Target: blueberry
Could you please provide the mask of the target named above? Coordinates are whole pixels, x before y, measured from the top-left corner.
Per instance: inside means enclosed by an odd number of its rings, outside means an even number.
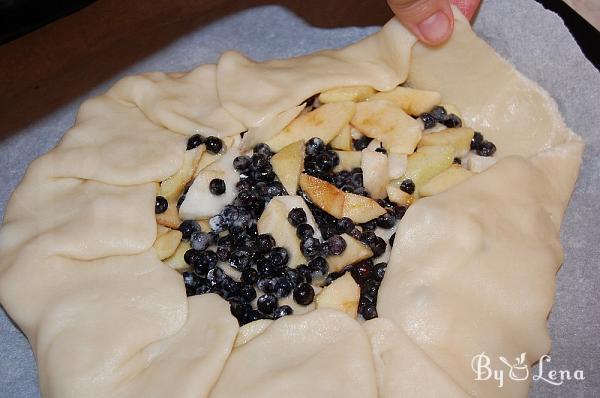
[[[382,154],[387,154],[387,150],[385,148],[381,147],[378,148],[377,149],[376,147],[375,152],[384,153]]]
[[[276,266],[282,266],[286,264],[289,260],[289,254],[287,250],[285,248],[281,247],[274,247],[269,254],[269,260]]]
[[[187,150],[190,150],[195,148],[204,143],[205,140],[204,137],[199,134],[194,134],[188,138],[187,145]]]
[[[346,248],[347,245],[345,240],[339,235],[333,235],[326,241],[327,249],[329,254],[334,255],[339,255],[343,253]]]
[[[415,192],[415,186],[414,182],[410,179],[407,179],[403,180],[400,186],[400,189],[405,192],[411,195]]]
[[[322,173],[326,173],[332,170],[334,166],[334,164],[331,158],[328,154],[327,152],[322,152],[316,156],[315,163],[315,168],[317,172]]]
[[[305,223],[303,224],[298,225],[296,232],[298,238],[302,239],[306,239],[313,236],[314,232],[314,230],[312,226],[308,224]]]
[[[244,303],[232,303],[230,309],[232,315],[237,319],[240,326],[250,322],[251,318],[252,308],[250,304]]]
[[[396,235],[396,233],[395,233],[391,235],[388,241],[389,245],[393,247]]]
[[[197,285],[197,281],[196,277],[193,273],[186,271],[182,273],[183,280],[186,287],[189,286],[193,286]]]
[[[385,229],[389,229],[394,227],[397,221],[395,215],[391,214],[390,212],[386,212],[386,213],[380,216],[376,219],[377,226],[378,226]]]
[[[462,122],[460,118],[456,115],[454,114],[450,114],[447,119],[443,121],[443,124],[448,128],[458,128],[462,126]]]
[[[178,229],[182,234],[182,239],[189,240],[192,234],[192,233],[201,231],[201,229],[199,225],[196,221],[192,220],[184,220],[180,225]]]
[[[368,261],[363,261],[356,264],[351,268],[350,272],[352,276],[357,283],[361,284],[370,278],[371,278],[373,270],[373,266],[372,262],[367,260]]]
[[[361,314],[365,320],[369,320],[377,317],[378,316],[376,306],[372,304],[370,304],[361,308]]]
[[[190,249],[184,253],[184,260],[188,265],[193,266],[194,266],[199,263],[199,256],[200,252],[198,250]]]
[[[205,283],[203,283],[196,286],[194,293],[194,295],[199,295],[209,293],[211,292],[211,288]]]
[[[251,255],[248,251],[244,250],[236,250],[231,253],[230,260],[230,265],[238,270],[243,270],[247,268],[250,264]]]
[[[381,282],[384,278],[387,266],[387,263],[383,262],[379,263],[374,266],[373,278],[377,281]]]
[[[168,206],[168,202],[167,199],[162,196],[156,196],[155,207],[155,214],[159,214],[163,213],[167,210]]]
[[[245,285],[240,288],[240,293],[239,291],[240,299],[244,302],[249,303],[255,299],[257,295],[255,289],[252,285]]]
[[[232,163],[235,170],[239,172],[245,172],[250,168],[251,162],[251,158],[247,156],[239,156],[235,158],[234,157],[233,163]]]
[[[372,302],[376,302],[378,293],[379,288],[379,284],[375,281],[370,280],[361,285],[361,295],[368,299]]]
[[[432,110],[428,113],[437,121],[442,122],[448,118],[448,116],[446,110],[441,106],[434,106]]]
[[[222,215],[216,215],[209,219],[209,225],[212,230],[216,232],[220,232],[224,231],[227,227],[227,223]]]
[[[340,277],[345,273],[343,272],[332,272],[326,277],[325,282],[325,286],[327,286],[331,284],[332,282]]]
[[[363,231],[367,232],[370,231],[374,231],[377,227],[377,223],[376,219],[374,219],[362,224],[361,226],[362,226]]]
[[[335,230],[338,234],[342,234],[344,233],[349,234],[354,228],[354,224],[353,222],[350,218],[344,217],[336,221]]]
[[[374,244],[377,238],[376,234],[372,231],[365,231],[362,233],[361,240],[362,242],[368,245],[370,245]]]
[[[221,284],[221,289],[222,297],[227,300],[233,300],[238,301],[240,298],[240,294],[242,286],[241,283],[237,282],[229,277],[224,277]]]
[[[363,234],[359,229],[355,228],[351,231],[350,231],[349,235],[353,238],[357,240],[362,240],[363,238]]]
[[[373,253],[373,257],[378,257],[382,255],[385,251],[387,246],[387,244],[384,239],[380,238],[382,237],[377,237],[375,241],[371,244],[369,246]]]
[[[240,279],[243,283],[250,285],[254,284],[258,281],[259,277],[258,271],[253,268],[247,268],[242,271]]]
[[[483,143],[484,139],[483,135],[479,132],[474,132],[474,135],[471,141],[470,148],[472,150],[477,150],[480,146]]]
[[[296,270],[301,277],[302,277],[302,281],[303,281],[309,284],[312,282],[312,273],[310,268],[305,264],[302,264],[298,266],[297,265]]]
[[[284,305],[279,307],[274,311],[273,316],[274,319],[278,319],[285,316],[294,314],[293,313],[293,309],[288,305]]]
[[[224,262],[228,262],[230,258],[231,252],[231,251],[230,247],[226,246],[219,246],[216,250],[217,257],[219,261]]]
[[[261,234],[256,237],[256,249],[260,252],[268,252],[274,247],[276,243],[274,238],[273,238],[271,234]]]
[[[404,216],[407,210],[407,207],[403,206],[399,206],[397,205],[393,207],[393,211],[395,216],[397,220],[401,220]]]
[[[274,292],[276,296],[281,298],[286,297],[292,292],[293,286],[291,282],[288,278],[284,277],[281,277],[276,280],[274,287],[275,292]]]
[[[321,138],[317,137],[313,137],[306,142],[305,149],[306,155],[312,155],[312,156],[316,155],[325,150],[325,144],[323,140]]]
[[[228,224],[232,224],[239,218],[240,214],[240,210],[238,207],[231,205],[226,205],[221,212],[221,215],[226,223]]]
[[[206,233],[200,232],[195,232],[191,234],[190,241],[192,248],[196,250],[201,251],[206,250],[210,245],[212,240],[211,235]]]
[[[315,256],[319,254],[322,248],[320,243],[318,239],[311,237],[309,237],[301,241],[300,248],[302,253],[305,257],[310,258]]]
[[[270,147],[265,143],[258,143],[253,149],[253,153],[258,154],[260,154],[268,158],[270,158],[273,154],[273,153]]]
[[[274,272],[276,268],[276,266],[269,260],[265,258],[261,258],[257,260],[256,265],[257,270],[260,275],[264,277],[269,276],[271,276]]]
[[[212,268],[216,266],[218,261],[218,260],[217,256],[215,252],[210,250],[206,250],[199,253],[199,264],[207,267]]]
[[[217,195],[218,196],[224,194],[226,191],[226,185],[224,180],[217,178],[210,180],[209,186],[209,190],[213,195]]]
[[[476,153],[481,156],[485,156],[488,157],[493,156],[496,151],[496,146],[492,142],[484,140],[480,145],[478,149],[477,147]]]
[[[307,217],[306,213],[303,208],[293,208],[288,214],[288,220],[293,227],[297,227],[301,224],[306,223],[307,219]]]
[[[223,280],[226,275],[224,273],[220,268],[216,267],[211,269],[207,272],[206,278],[209,285],[215,287],[221,285],[221,284]]]
[[[272,181],[267,184],[267,195],[271,198],[276,196],[280,196],[285,195],[285,189],[282,184],[278,181]]]
[[[313,288],[310,284],[306,283],[302,283],[297,285],[293,292],[293,297],[295,301],[299,304],[304,306],[308,305],[313,302],[314,296],[314,292]]]
[[[353,170],[351,174],[351,178],[350,182],[352,183],[353,187],[358,188],[363,187],[363,176],[362,169],[358,168],[353,169]]]
[[[271,169],[269,165],[269,168],[266,168],[255,171],[252,176],[256,181],[267,182],[269,182],[274,181],[276,176],[272,169]]]
[[[311,272],[317,276],[325,276],[328,274],[329,268],[327,261],[323,257],[319,256],[312,258],[308,263],[308,266]]]
[[[217,153],[221,152],[222,148],[223,148],[223,144],[222,140],[217,137],[211,136],[210,136],[206,138],[205,142],[206,150],[213,153],[217,154]]]
[[[453,164],[456,164],[461,165],[462,164],[462,160],[458,157],[454,157],[453,162]]]
[[[258,298],[257,303],[257,308],[261,313],[266,315],[268,314],[272,314],[278,306],[278,302],[277,297],[272,294],[264,294]]]
[[[424,128],[426,129],[434,128],[437,122],[435,118],[429,113],[424,113],[419,116],[419,117],[423,122],[424,124]]]
[[[299,284],[305,281],[304,277],[302,273],[296,269],[292,269],[288,268],[285,271],[286,275],[291,282],[294,286]]]
[[[372,140],[373,139],[368,137],[364,136],[356,140],[353,141],[353,146],[356,151],[361,151],[367,147]]]

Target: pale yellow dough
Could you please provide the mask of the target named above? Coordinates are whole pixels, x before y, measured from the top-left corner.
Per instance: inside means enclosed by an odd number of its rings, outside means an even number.
[[[512,358],[525,351],[528,365],[551,348],[545,322],[553,301],[555,275],[563,259],[558,230],[576,180],[584,143],[565,126],[554,102],[536,84],[524,78],[472,32],[466,20],[456,11],[456,32],[448,44],[435,50],[415,44],[415,38],[393,19],[376,34],[343,50],[327,51],[293,59],[254,63],[236,52],[225,53],[217,65],[204,65],[186,74],[155,73],[123,79],[106,94],[83,103],[74,126],[56,148],[33,163],[8,204],[0,234],[0,303],[26,334],[37,357],[41,391],[45,398],[126,397],[427,397],[450,396],[518,397],[527,395],[528,382],[510,382],[501,389],[490,382],[475,381],[470,366],[471,356],[482,351]],[[225,301],[213,294],[187,298],[180,274],[158,260],[152,248],[157,232],[154,211],[155,183],[175,174],[181,167],[187,136],[197,133],[229,136],[250,128],[255,133],[245,140],[275,135],[302,108],[297,106],[309,96],[338,86],[363,85],[387,91],[404,82],[418,88],[439,91],[445,102],[457,105],[467,125],[480,130],[498,146],[499,163],[446,192],[419,201],[409,209],[398,228],[394,247],[379,296],[379,318],[361,325],[343,313],[322,309],[279,319],[234,348],[238,327]]]

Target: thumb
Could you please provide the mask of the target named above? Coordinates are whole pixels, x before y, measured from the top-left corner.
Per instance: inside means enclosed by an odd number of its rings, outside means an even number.
[[[446,41],[451,35],[453,28],[454,20],[451,8],[448,0],[387,0],[390,7],[402,24],[405,26],[423,42],[430,45],[437,45]]]

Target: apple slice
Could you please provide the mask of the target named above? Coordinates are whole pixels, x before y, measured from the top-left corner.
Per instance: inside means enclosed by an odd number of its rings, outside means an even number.
[[[156,251],[157,255],[160,260],[166,259],[174,254],[180,242],[181,242],[182,234],[179,230],[170,230],[157,238],[153,245],[154,250]]]
[[[340,255],[334,256],[329,256],[327,259],[328,264],[331,272],[339,272],[347,266],[369,258],[374,254],[368,246],[346,234],[342,234],[341,236],[346,242],[346,248]]]
[[[341,87],[328,90],[321,93],[318,98],[321,103],[328,103],[346,101],[353,101],[355,102],[362,101],[375,93],[375,91],[372,87],[368,86],[348,86],[346,87]]]
[[[407,160],[407,154],[392,153],[388,153],[388,166],[389,166],[388,170],[389,178],[394,179],[400,178],[404,174],[406,170]]]
[[[417,189],[426,183],[431,179],[443,171],[449,168],[453,162],[454,156],[454,148],[451,146],[427,146],[419,148],[418,151],[408,156],[406,173],[401,179],[411,179],[417,188]]]
[[[313,137],[320,137],[326,144],[335,138],[350,121],[354,115],[356,108],[355,103],[348,101],[325,104],[310,112],[301,114],[284,129],[278,134],[266,142],[274,151],[278,151],[289,144],[299,140],[305,141]]]
[[[363,175],[364,187],[373,199],[383,199],[387,196],[387,192],[386,188],[389,181],[389,171],[388,158],[385,154],[364,149],[362,153],[361,167],[363,171]]]
[[[351,122],[360,132],[366,136],[380,140],[388,151],[399,153],[412,153],[418,142],[421,137],[422,124],[404,112],[401,108],[386,100],[372,100],[359,103],[358,102],[356,112]]]
[[[345,273],[344,275],[334,281],[328,286],[326,286],[316,298],[316,309],[325,308],[335,309],[346,313],[353,318],[357,318],[357,313],[360,296],[360,288],[349,273]]]
[[[282,131],[287,126],[305,109],[305,104],[302,104],[271,117],[266,120],[258,127],[250,127],[243,137],[241,144],[241,150],[243,151],[251,149],[256,145],[260,143],[266,142]]]
[[[353,144],[350,125],[348,123],[342,130],[331,142],[330,145],[335,149],[347,151],[353,151]]]
[[[449,115],[453,114],[459,117],[460,118],[462,118],[461,114],[458,108],[455,106],[451,104],[441,104],[440,106],[444,108],[445,109],[447,114]]]
[[[347,217],[356,223],[364,223],[382,215],[387,211],[382,207],[373,199],[363,196],[350,193],[344,193],[344,199],[342,216]]]
[[[405,206],[407,207],[411,205],[416,199],[411,195],[403,191],[392,183],[387,185],[387,189],[388,199],[392,202],[401,206]]]
[[[471,128],[452,128],[441,130],[443,131],[429,133],[424,135],[419,143],[419,147],[425,146],[442,145],[449,145],[453,146],[455,151],[454,154],[455,157],[461,157],[469,153],[471,141],[475,132]]]
[[[441,100],[441,94],[434,91],[422,90],[406,87],[399,86],[390,91],[377,93],[369,98],[369,101],[383,99],[391,102],[403,110],[410,115],[417,116],[425,112],[429,112],[434,106],[439,104]]]
[[[474,173],[456,164],[450,167],[433,178],[419,188],[419,194],[424,197],[435,195],[451,188],[470,178]]]
[[[334,168],[333,172],[338,172],[344,170],[350,171],[350,170],[361,167],[362,153],[358,151],[335,151],[339,158],[339,164]]]
[[[219,213],[224,206],[232,202],[235,198],[237,194],[236,184],[239,179],[239,175],[232,165],[233,161],[240,153],[239,148],[230,148],[221,158],[210,165],[200,172],[189,189],[184,200],[179,209],[179,214],[182,219],[207,219]],[[216,178],[224,180],[226,187],[226,191],[221,195],[214,195],[210,192],[209,187],[210,182]]]
[[[486,170],[497,162],[497,159],[493,157],[486,157],[477,155],[473,153],[470,153],[467,160],[467,166],[469,170],[475,173],[479,173]]]
[[[289,211],[294,208],[303,208],[307,216],[307,223],[313,227],[317,238],[321,236],[317,225],[311,213],[303,199],[298,196],[293,195],[274,197],[267,205],[257,223],[257,229],[260,234],[271,234],[275,240],[277,245],[283,247],[288,251],[289,257],[288,267],[294,268],[307,262],[300,249],[300,240],[297,236],[295,227],[292,226],[287,219]]]
[[[338,219],[343,217],[345,196],[343,191],[331,184],[315,177],[303,173],[301,174],[299,183],[300,187],[303,191],[315,205]]]
[[[156,215],[156,219],[158,224],[172,229],[177,229],[182,221],[179,216],[178,210],[176,206],[176,202],[171,199],[168,203],[168,207],[166,211],[162,213]]]
[[[190,241],[181,241],[177,247],[173,255],[164,260],[163,259],[163,263],[176,270],[181,272],[185,270],[189,269],[189,265],[185,262],[184,257],[185,253],[191,248]]]
[[[271,164],[276,175],[285,188],[289,195],[293,195],[296,193],[300,175],[304,167],[304,145],[302,141],[297,141],[288,145],[271,157]]]
[[[205,149],[205,145],[201,145],[184,153],[184,158],[182,166],[174,175],[161,182],[160,186],[159,195],[163,196],[169,201],[174,201],[176,202],[183,191],[186,185],[192,178],[203,154]]]

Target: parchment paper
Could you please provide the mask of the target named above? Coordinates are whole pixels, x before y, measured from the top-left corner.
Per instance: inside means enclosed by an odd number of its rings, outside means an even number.
[[[475,24],[476,31],[522,72],[542,85],[556,99],[568,125],[585,138],[587,143],[582,172],[565,219],[562,234],[566,255],[565,262],[558,275],[556,303],[548,322],[553,342],[551,362],[544,363],[543,372],[547,379],[549,370],[583,370],[585,381],[567,380],[558,386],[539,380],[532,383],[531,397],[600,397],[600,371],[597,366],[600,359],[600,274],[599,270],[600,244],[600,74],[585,58],[558,16],[546,10],[531,0],[485,0]],[[201,63],[215,62],[219,54],[228,49],[237,49],[258,60],[302,54],[324,48],[342,47],[373,32],[376,28],[348,28],[333,30],[315,29],[282,7],[269,6],[248,10],[221,20],[190,33],[52,114],[0,143],[0,181],[0,210],[2,214],[9,196],[31,161],[54,146],[66,130],[73,124],[76,111],[84,99],[105,90],[122,76],[147,71],[174,71],[187,70]],[[0,398],[39,398],[35,362],[27,340],[10,321],[4,312],[0,310]]]

